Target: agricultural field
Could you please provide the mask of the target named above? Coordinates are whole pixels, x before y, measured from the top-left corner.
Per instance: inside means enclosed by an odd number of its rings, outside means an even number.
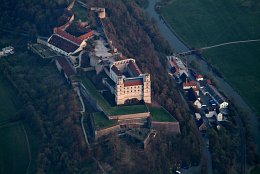
[[[8,87],[8,86],[12,85],[8,83],[8,82],[4,77],[0,75],[0,99],[1,97],[0,104],[0,124],[9,120],[14,119],[15,119],[16,113],[16,107],[15,107],[17,103],[15,91],[14,93],[13,88]]]
[[[192,47],[199,48],[220,43],[233,41],[253,39],[260,39],[260,1],[256,0],[203,0],[173,0],[172,2],[161,9],[161,13],[167,21],[174,29],[180,38]],[[209,62],[221,72],[224,77],[242,96],[259,114],[260,112],[260,103],[258,102],[260,99],[260,63],[259,59],[260,55],[260,42],[252,42],[215,48],[209,50],[205,50],[202,54]]]
[[[8,173],[12,174],[19,173],[26,173],[27,167],[29,162],[29,158],[26,139],[25,136],[22,125],[21,123],[16,123],[9,125],[0,127],[0,173]]]
[[[0,169],[0,173],[26,173],[27,167],[29,162],[28,145],[26,139],[24,128],[22,123],[17,116],[17,112],[19,109],[19,103],[15,94],[14,90],[5,78],[0,75],[0,115]]]

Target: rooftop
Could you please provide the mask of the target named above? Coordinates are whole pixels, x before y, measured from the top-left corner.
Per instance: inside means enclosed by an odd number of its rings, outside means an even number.
[[[89,38],[93,36],[94,35],[94,31],[92,30],[87,33],[79,37],[79,39],[84,40]]]
[[[184,81],[183,86],[188,87],[193,86],[197,86],[197,85],[196,81],[191,81],[189,82],[185,82]]]
[[[127,79],[124,81],[124,85],[125,87],[130,86],[143,85],[143,83],[142,79]]]
[[[65,31],[62,30],[58,28],[54,28],[54,33],[60,36],[73,43],[79,46],[83,41],[83,40],[76,37],[70,34]]]
[[[69,77],[76,74],[75,70],[73,69],[71,65],[65,57],[57,57],[57,59],[56,59],[62,68],[65,74]]]
[[[53,34],[50,39],[48,43],[68,53],[71,53],[75,51],[80,47],[78,46],[55,34]]]
[[[141,72],[138,66],[137,65],[134,61],[130,61],[128,65],[129,68],[133,75],[134,76],[138,76],[142,73]]]
[[[197,97],[194,91],[194,89],[190,88],[188,91],[188,97],[190,101],[195,102],[197,99]]]
[[[120,70],[114,65],[111,67],[111,70],[118,76],[122,76],[122,74]]]
[[[225,101],[224,97],[220,94],[214,86],[208,84],[206,87],[206,89],[210,94],[218,103],[219,104],[223,103]]]

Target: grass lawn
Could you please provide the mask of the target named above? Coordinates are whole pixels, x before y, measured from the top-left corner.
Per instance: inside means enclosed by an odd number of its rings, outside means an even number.
[[[110,115],[115,115],[132,114],[146,112],[147,112],[146,106],[144,105],[139,105],[121,106],[116,106],[112,107],[108,102],[97,90],[93,84],[88,78],[84,77],[82,78],[82,82],[86,88],[90,91],[92,96],[96,99],[101,107]]]
[[[198,48],[225,42],[260,38],[260,1],[256,0],[246,0],[248,1],[235,0],[173,0],[172,3],[162,8],[161,13],[180,37],[192,47]],[[245,99],[260,113],[260,103],[258,102],[260,98],[260,61],[258,60],[260,56],[260,42],[256,42],[252,43],[247,43],[236,45],[231,45],[208,50],[203,52],[203,56],[214,66],[222,72],[223,76],[230,82],[234,88],[238,90]]]
[[[177,121],[168,111],[161,107],[150,107],[149,105],[149,109],[151,113],[153,121],[166,122],[175,122]]]
[[[9,126],[1,127],[0,130],[0,173],[4,174],[7,173],[11,174],[22,173],[26,173],[26,171],[28,164],[29,160],[28,153],[27,144],[21,122],[16,124],[13,124]]]
[[[0,127],[0,173],[26,173],[27,166],[29,161],[27,145],[26,139],[21,122],[14,123],[6,123],[9,125],[4,125]],[[20,105],[13,87],[11,85],[1,74],[0,76],[0,123],[7,121],[16,117],[16,113],[19,109]]]
[[[100,112],[95,112],[97,113],[93,113],[93,117],[95,122],[96,129],[98,130],[106,128],[113,126],[117,124],[117,121],[113,120],[109,120],[104,113]]]
[[[17,109],[16,106],[17,103],[16,96],[15,92],[14,92],[12,87],[10,87],[11,85],[1,74],[0,77],[0,123],[6,121],[10,119],[15,118]]]

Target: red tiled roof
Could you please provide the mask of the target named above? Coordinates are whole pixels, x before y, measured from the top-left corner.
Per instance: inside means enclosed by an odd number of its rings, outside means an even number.
[[[187,86],[185,87],[192,86],[197,86],[197,83],[195,81],[191,81],[189,82],[185,83],[187,82],[183,83],[183,86]]]
[[[204,77],[200,74],[197,76],[197,79],[202,78]]]
[[[128,66],[130,70],[133,74],[134,76],[138,76],[142,73],[141,72],[139,68],[135,62],[131,61],[130,61]]]
[[[91,31],[85,34],[80,36],[79,39],[84,40],[89,38],[93,36],[94,35],[94,31],[92,29]]]
[[[79,45],[84,41],[70,34],[65,31],[62,30],[58,28],[54,28],[54,33],[55,33],[60,36],[70,41],[71,42],[76,44]]]
[[[72,67],[68,61],[65,57],[59,57],[56,59],[62,68],[65,74],[69,77],[76,74],[75,73],[75,72]]]
[[[55,35],[52,35],[49,41],[49,45],[50,44],[68,53],[72,53],[73,52],[79,48],[80,47],[66,40],[59,36],[54,34]]]
[[[122,74],[120,70],[114,65],[111,67],[111,70],[118,76],[122,76]]]
[[[134,86],[139,85],[143,85],[143,82],[140,80],[132,80],[128,81],[125,81],[124,84],[125,88],[127,86]]]

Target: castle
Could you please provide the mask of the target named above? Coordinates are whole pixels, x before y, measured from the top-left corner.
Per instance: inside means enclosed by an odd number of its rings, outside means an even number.
[[[151,83],[150,74],[145,73],[145,74],[142,73],[136,63],[134,59],[126,59],[124,60],[116,61],[110,64],[109,76],[114,83],[108,83],[106,78],[103,80],[105,84],[110,88],[111,93],[115,95],[115,101],[117,105],[123,104],[128,100],[133,99],[142,100],[147,103],[151,103]]]

